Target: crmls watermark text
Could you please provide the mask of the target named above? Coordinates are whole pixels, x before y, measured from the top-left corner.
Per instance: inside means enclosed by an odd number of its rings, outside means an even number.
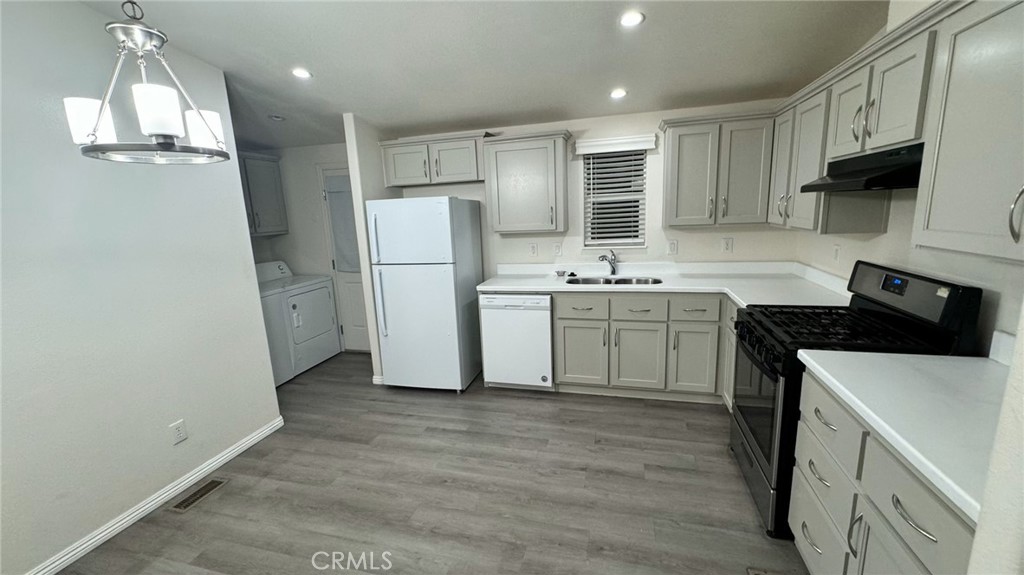
[[[330,552],[326,551],[318,551],[311,556],[312,567],[320,571],[342,571],[351,570],[374,571],[388,571],[392,568],[391,551],[383,551],[379,556],[374,552],[361,552],[357,554],[353,552],[337,551]]]

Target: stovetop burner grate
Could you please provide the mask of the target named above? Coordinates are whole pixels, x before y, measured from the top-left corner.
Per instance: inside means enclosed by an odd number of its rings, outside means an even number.
[[[843,307],[793,306],[748,306],[749,314],[788,348],[819,348],[852,349],[856,348],[917,351],[928,348],[927,344],[912,336],[855,310]]]

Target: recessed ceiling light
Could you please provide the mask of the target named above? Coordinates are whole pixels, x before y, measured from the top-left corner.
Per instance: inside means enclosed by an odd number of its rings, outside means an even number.
[[[610,96],[613,99],[620,99],[624,98],[627,94],[626,90],[622,88],[616,88],[611,91]]]
[[[276,114],[271,114],[267,117],[271,120],[276,122],[280,122],[285,121],[286,117]]]
[[[620,25],[629,28],[637,26],[645,20],[645,15],[641,12],[635,10],[631,10],[622,14],[620,18]]]
[[[293,68],[292,73],[295,77],[302,79],[308,79],[312,78],[312,74],[306,69],[301,67]]]

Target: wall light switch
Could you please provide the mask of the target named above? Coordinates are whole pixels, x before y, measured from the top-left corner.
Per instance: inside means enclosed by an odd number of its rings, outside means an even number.
[[[733,244],[734,242],[733,238],[722,238],[722,252],[727,253],[733,253]]]
[[[833,247],[833,260],[835,261],[839,261],[841,252],[841,246],[838,244],[834,244]]]
[[[552,248],[554,256],[561,256],[562,254],[562,248],[561,243],[556,242],[552,244]]]
[[[674,255],[678,254],[678,240],[669,240],[667,248],[667,255]]]
[[[538,244],[536,243],[529,243],[528,247],[529,249],[529,255],[532,257],[537,257],[538,255]]]

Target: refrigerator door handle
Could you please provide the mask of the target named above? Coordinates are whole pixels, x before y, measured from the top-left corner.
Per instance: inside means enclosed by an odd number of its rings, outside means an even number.
[[[373,237],[374,241],[375,263],[380,263],[381,259],[380,254],[380,247],[378,234],[377,215],[375,212],[372,216]]]
[[[377,271],[378,279],[377,283],[378,295],[377,299],[378,299],[381,315],[381,320],[382,334],[384,337],[388,337],[387,319],[386,314],[386,309],[384,301],[383,286],[382,270],[378,269]]]

